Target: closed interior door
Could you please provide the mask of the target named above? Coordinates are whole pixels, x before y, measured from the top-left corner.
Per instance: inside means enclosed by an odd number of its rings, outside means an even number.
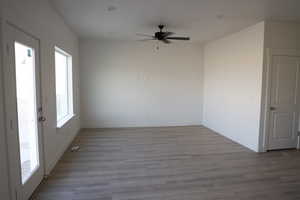
[[[300,62],[300,57],[284,56],[272,56],[271,79],[271,87],[270,112],[269,136],[268,147],[269,150],[279,149],[296,148],[297,146],[297,141],[299,118],[299,84]]]
[[[41,139],[41,122],[43,118],[41,117],[40,86],[39,57],[39,41],[16,28],[6,23],[4,31],[4,36],[6,44],[5,71],[5,95],[8,139],[10,173],[12,193],[13,199],[22,200],[27,200],[41,181],[44,173],[43,164],[43,153]]]

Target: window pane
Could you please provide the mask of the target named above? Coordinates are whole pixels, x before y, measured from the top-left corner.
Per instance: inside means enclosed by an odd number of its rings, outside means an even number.
[[[59,121],[68,116],[69,112],[69,107],[68,102],[69,104],[68,95],[68,57],[65,55],[61,53],[56,51],[55,54],[55,62],[56,82],[56,95],[57,115],[57,121]]]
[[[35,70],[34,53],[34,49],[30,48],[19,43],[15,42],[15,60],[16,78],[17,100],[18,127],[20,153],[21,171],[22,184],[24,184],[31,176],[38,167],[39,166],[39,162],[37,122],[36,95]]]

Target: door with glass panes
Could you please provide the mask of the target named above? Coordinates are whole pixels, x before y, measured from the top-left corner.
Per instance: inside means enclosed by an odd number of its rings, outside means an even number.
[[[44,173],[43,160],[42,131],[42,123],[45,119],[42,115],[42,111],[40,93],[40,76],[39,53],[39,41],[33,37],[14,26],[9,24],[4,24],[4,43],[6,52],[4,58],[5,101],[7,132],[7,136],[11,185],[13,199],[21,200],[25,200],[29,199],[32,193],[42,180]]]

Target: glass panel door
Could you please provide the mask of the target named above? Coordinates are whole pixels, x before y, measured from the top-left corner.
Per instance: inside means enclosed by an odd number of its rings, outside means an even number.
[[[3,39],[5,47],[4,66],[4,90],[7,139],[7,145],[8,149],[11,195],[12,199],[21,200],[28,200],[33,192],[43,179],[44,173],[44,166],[42,134],[42,126],[45,119],[42,115],[41,100],[41,83],[40,74],[39,53],[40,43],[38,39],[24,32],[20,29],[10,24],[4,23]]]
[[[38,137],[38,129],[36,99],[35,59],[35,53],[33,49],[15,41],[15,62],[16,84],[17,108],[18,126],[19,144],[20,154],[21,176],[22,184],[24,184],[31,176],[39,166],[39,160]]]

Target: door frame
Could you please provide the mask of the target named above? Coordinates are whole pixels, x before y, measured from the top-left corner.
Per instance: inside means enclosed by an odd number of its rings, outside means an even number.
[[[8,159],[7,145],[6,128],[5,120],[4,91],[4,78],[3,74],[4,70],[4,57],[3,28],[4,20],[2,19],[0,15],[0,49],[2,50],[0,54],[0,94],[1,98],[0,99],[0,114],[2,119],[0,119],[0,147],[0,153],[2,158],[0,160],[4,163],[0,173],[4,176],[1,176],[4,178],[3,181],[6,185],[4,185],[4,196],[1,197],[4,198],[11,199],[10,186],[9,172]]]
[[[267,152],[268,150],[268,142],[270,127],[269,128],[270,120],[270,109],[269,109],[271,102],[271,83],[272,75],[271,77],[272,70],[271,70],[273,66],[272,59],[273,56],[288,56],[299,57],[300,59],[300,49],[280,49],[266,48],[265,52],[264,53],[265,57],[263,67],[263,80],[262,84],[261,117],[261,122],[259,144],[259,152]],[[300,139],[298,135],[298,143],[296,148],[300,150]]]
[[[37,41],[37,45],[38,49],[35,49],[36,54],[35,57],[35,65],[39,68],[37,72],[38,73],[36,81],[36,88],[38,92],[38,98],[39,104],[42,108],[43,103],[42,100],[42,94],[41,87],[42,89],[41,72],[42,68],[41,67],[41,48],[40,39],[27,32],[10,22],[3,19],[1,26],[2,30],[2,40],[3,58],[2,62],[3,64],[3,85],[5,112],[4,116],[5,124],[6,145],[7,151],[8,173],[10,194],[12,199],[18,199],[19,197],[23,198],[17,191],[17,184],[16,179],[18,176],[14,174],[18,172],[18,167],[14,167],[13,170],[11,166],[16,162],[13,160],[15,156],[9,150],[9,146],[12,141],[10,135],[12,131],[10,127],[11,125],[11,121],[9,118],[9,114],[6,107],[9,99],[5,97],[7,94],[7,86],[9,81],[4,75],[11,64],[11,57],[7,46],[10,40],[9,35],[9,29],[12,28]],[[45,160],[44,143],[43,124],[38,121],[39,133],[38,132],[39,139],[38,139],[41,158],[40,156],[39,160],[40,169],[44,178],[45,172]],[[18,150],[14,154],[19,152],[19,146],[17,146]]]

